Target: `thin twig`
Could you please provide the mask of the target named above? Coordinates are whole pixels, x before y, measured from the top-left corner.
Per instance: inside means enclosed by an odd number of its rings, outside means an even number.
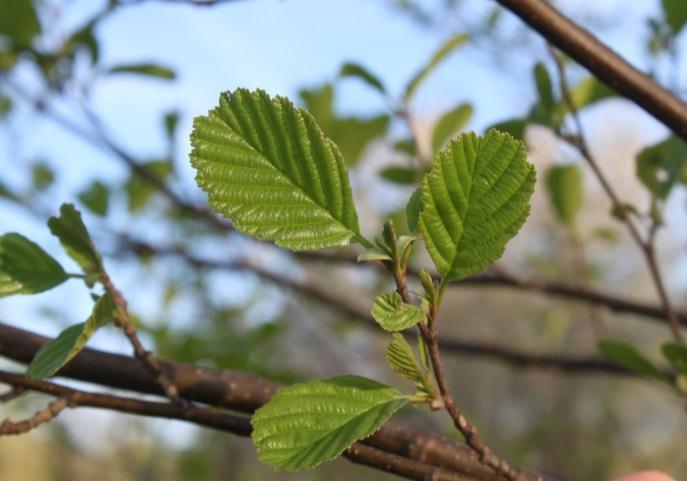
[[[117,323],[122,329],[129,340],[134,350],[135,355],[151,373],[163,388],[166,395],[170,398],[176,401],[180,401],[178,389],[161,368],[159,362],[152,352],[146,350],[138,337],[136,330],[130,318],[128,311],[127,302],[121,291],[118,290],[107,273],[105,273],[101,276],[100,281],[107,291],[111,293],[117,308]]]
[[[65,408],[87,407],[104,409],[131,414],[180,420],[245,437],[250,436],[252,429],[248,418],[212,408],[204,408],[188,405],[149,401],[110,394],[88,392],[67,387],[51,382],[33,379],[17,374],[0,371],[0,382],[60,397],[52,403],[49,413],[40,412],[40,419],[35,419],[39,413],[29,420],[9,425],[7,421],[0,427],[0,434],[20,434],[48,421]],[[387,452],[377,448],[359,443],[354,443],[343,455],[352,462],[420,481],[430,480],[443,481],[471,481],[475,479],[447,469],[418,461],[401,455]],[[8,432],[2,432],[6,425]]]
[[[439,335],[436,323],[436,306],[432,306],[427,317],[427,323],[418,324],[422,337],[427,345],[432,367],[439,389],[444,407],[452,419],[455,426],[471,449],[478,454],[480,461],[511,481],[517,481],[523,473],[520,469],[510,465],[507,461],[497,456],[480,436],[475,426],[468,422],[458,406],[450,390],[441,359],[439,347]],[[407,285],[406,273],[397,269],[391,269],[396,284],[397,290],[405,303],[413,304]],[[533,477],[538,481],[543,481],[542,477]]]
[[[58,398],[48,404],[46,408],[38,411],[28,419],[15,422],[5,419],[0,426],[0,436],[11,435],[17,435],[24,434],[41,425],[49,422],[59,415],[68,405],[67,399],[63,398]]]
[[[573,144],[592,170],[612,204],[613,208],[618,212],[631,237],[641,250],[644,256],[666,317],[669,321],[672,334],[675,339],[679,341],[683,340],[679,318],[674,310],[667,294],[655,253],[654,239],[657,226],[651,228],[646,238],[641,234],[635,221],[607,178],[601,169],[590,149],[578,111],[571,94],[565,71],[565,67],[562,60],[553,47],[548,45],[559,75],[559,82],[562,96],[569,110],[575,124],[577,140]]]

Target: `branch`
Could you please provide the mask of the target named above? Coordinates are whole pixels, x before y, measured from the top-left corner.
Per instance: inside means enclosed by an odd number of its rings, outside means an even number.
[[[360,321],[363,326],[373,329],[376,333],[380,333],[379,327],[367,308],[344,300],[318,285],[295,281],[288,277],[277,274],[247,259],[239,259],[228,262],[211,261],[194,256],[182,248],[164,248],[126,238],[125,242],[136,251],[148,254],[178,256],[195,267],[228,270],[241,270],[251,272],[268,281],[296,292],[312,299],[326,307],[334,310],[349,318]],[[486,343],[466,341],[443,336],[439,341],[442,351],[455,354],[469,355],[507,363],[517,367],[545,369],[570,373],[599,373],[617,375],[634,376],[639,375],[598,357],[579,357],[551,354],[534,354]],[[410,342],[415,342],[415,337],[409,337]]]
[[[29,418],[18,422],[13,422],[7,419],[0,424],[0,436],[7,435],[17,435],[24,434],[41,425],[49,422],[61,413],[68,405],[67,399],[59,398],[49,403],[47,407],[37,412]]]
[[[36,391],[60,397],[50,404],[49,409],[41,411],[28,420],[17,423],[4,422],[0,427],[0,434],[21,434],[50,420],[65,408],[87,407],[104,409],[131,414],[187,421],[197,425],[246,437],[250,436],[252,429],[248,418],[209,408],[201,408],[192,406],[162,402],[155,402],[109,394],[93,393],[66,387],[52,382],[31,379],[22,375],[0,371],[0,382],[26,390]],[[469,481],[473,479],[444,469],[371,447],[356,443],[343,455],[353,462],[396,474],[403,477],[420,481],[430,479],[444,481]]]
[[[280,384],[236,370],[221,370],[160,361],[160,366],[179,391],[179,395],[187,400],[246,413],[252,412],[270,399]],[[445,438],[399,422],[392,421],[386,424],[374,435],[362,442],[366,445],[382,451],[459,473],[484,481],[503,481],[480,463],[472,451]],[[87,348],[82,351],[60,371],[60,376],[142,394],[164,395],[161,387],[154,377],[137,359]],[[30,332],[0,323],[0,355],[21,363],[28,364],[36,353],[49,339]],[[164,403],[170,409],[178,409],[174,403]],[[365,456],[366,450],[358,451],[358,456]]]
[[[542,0],[496,0],[504,7],[519,17],[552,44],[584,66],[604,83],[635,103],[665,125],[682,138],[687,140],[687,105],[669,91],[656,83],[629,63],[587,31],[581,28],[559,12],[549,2]]]
[[[680,342],[683,338],[680,320],[673,308],[664,285],[655,253],[654,241],[658,224],[654,223],[646,237],[642,236],[637,225],[611,184],[601,169],[592,152],[587,141],[578,111],[573,101],[567,80],[564,63],[551,46],[550,51],[557,69],[562,96],[569,108],[577,130],[577,140],[574,145],[590,167],[597,178],[613,206],[619,213],[631,237],[640,249],[645,259],[658,294],[665,316],[668,320],[673,337]]]

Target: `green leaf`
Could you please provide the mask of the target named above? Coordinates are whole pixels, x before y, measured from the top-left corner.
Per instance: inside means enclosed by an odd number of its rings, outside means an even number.
[[[17,47],[24,48],[29,47],[34,37],[41,33],[41,26],[37,15],[31,0],[2,0],[2,8],[0,16],[0,37],[7,36]]]
[[[200,187],[208,193],[211,207],[233,221],[237,230],[259,239],[274,240],[277,245],[292,250],[308,250],[348,244],[352,239],[362,241],[347,172],[341,155],[335,144],[323,134],[310,114],[294,107],[288,99],[278,96],[273,98],[263,91],[238,90],[221,94],[220,105],[207,115],[195,118],[192,139],[192,163],[197,171],[196,179]]]
[[[380,79],[363,66],[357,63],[347,62],[342,65],[339,75],[342,77],[354,77],[360,79],[374,89],[383,94],[386,94],[386,89]]]
[[[112,296],[107,293],[98,299],[91,315],[87,321],[69,327],[62,331],[57,337],[50,341],[38,351],[28,368],[27,373],[30,377],[39,379],[52,376],[63,366],[76,356],[85,346],[97,329],[114,321],[116,316],[116,309]]]
[[[400,295],[395,291],[393,292],[380,294],[375,298],[371,312],[372,316],[383,329],[390,332],[395,332],[404,330],[414,326],[425,319],[425,313],[415,305],[404,303]]]
[[[447,39],[433,55],[430,59],[412,78],[405,88],[405,92],[403,98],[405,102],[408,102],[421,84],[433,71],[444,60],[457,48],[467,42],[470,38],[465,34],[458,34]]]
[[[37,192],[42,192],[51,186],[55,180],[55,174],[51,167],[46,162],[40,161],[32,165],[32,177],[33,189]]]
[[[358,255],[357,262],[374,261],[391,261],[393,260],[390,255],[380,249],[376,247],[372,247],[374,248],[369,249]]]
[[[63,204],[60,208],[60,217],[51,217],[48,221],[48,226],[53,235],[57,236],[64,249],[70,257],[79,264],[85,275],[85,281],[90,287],[96,282],[103,272],[102,258],[93,243],[79,212],[73,204]]]
[[[121,65],[113,67],[108,70],[108,74],[131,74],[142,75],[167,80],[172,80],[176,78],[175,72],[171,69],[167,67],[153,63],[142,63],[140,64],[133,64]]]
[[[131,212],[137,212],[146,207],[152,198],[159,193],[159,189],[149,181],[143,178],[137,172],[132,172],[129,179],[125,183],[124,188],[127,194],[128,203],[128,207]],[[167,179],[172,172],[172,165],[169,159],[162,159],[142,163],[141,166],[145,169],[156,179],[161,182]]]
[[[335,119],[329,132],[325,131],[338,146],[347,165],[354,166],[358,164],[365,149],[372,141],[385,135],[388,130],[390,120],[388,115],[380,115],[368,118],[358,118],[354,117],[346,118],[339,118]]]
[[[407,224],[410,232],[416,233],[418,231],[419,221],[422,206],[421,201],[421,193],[422,187],[418,187],[413,193],[410,197],[406,207],[406,214]]]
[[[48,290],[67,280],[68,276],[60,264],[36,244],[20,234],[14,233],[8,233],[0,237],[0,297],[16,294],[32,294]]]
[[[625,342],[613,341],[601,341],[598,346],[602,355],[610,361],[629,370],[654,378],[660,381],[672,384],[669,378],[658,368],[653,363],[647,359],[633,346]]]
[[[422,189],[422,209],[419,226],[427,248],[439,272],[448,279],[461,279],[485,268],[501,256],[508,240],[516,234],[527,218],[530,209],[529,200],[533,191],[536,173],[534,167],[527,161],[525,144],[508,135],[491,129],[483,138],[473,133],[461,135],[437,155],[432,170],[424,179]]]
[[[405,185],[416,184],[421,178],[424,173],[420,170],[413,168],[397,166],[389,166],[382,169],[379,174],[383,179],[396,184]]]
[[[684,177],[687,173],[687,144],[681,139],[675,136],[671,136],[665,140],[642,150],[636,157],[636,174],[640,181],[654,194],[660,198],[666,198],[677,183],[684,182]]]
[[[687,347],[683,344],[674,342],[670,342],[662,345],[662,351],[665,356],[678,374],[687,375]]]
[[[518,140],[525,140],[525,134],[528,123],[528,119],[517,118],[504,121],[493,125],[486,129],[488,133],[488,131],[493,130],[497,130],[509,134]]]
[[[546,112],[552,112],[556,104],[551,78],[544,64],[538,62],[534,68],[534,76],[540,103]]]
[[[402,334],[397,333],[393,333],[393,339],[387,348],[386,353],[386,359],[392,370],[405,378],[420,384],[426,381],[424,375],[417,361],[412,348]]]
[[[615,91],[598,80],[594,77],[588,77],[577,84],[571,91],[571,96],[573,104],[578,110],[610,97],[618,95]],[[566,102],[562,102],[561,105],[565,112],[568,110]]]
[[[574,226],[575,219],[582,205],[583,199],[583,193],[582,176],[580,170],[576,165],[569,164],[567,165],[558,165],[551,167],[547,173],[546,182],[551,203],[559,219],[567,226]]]
[[[109,189],[107,185],[100,181],[94,181],[91,185],[80,193],[78,197],[81,203],[93,213],[101,217],[106,216],[109,208]]]
[[[409,402],[398,390],[365,378],[354,376],[340,376],[325,380],[319,380],[298,384],[279,390],[268,403],[257,410],[250,421],[253,427],[252,440],[258,450],[258,456],[260,460],[280,470],[292,471],[310,468],[337,457],[356,441],[367,437],[379,429],[393,413]]]
[[[432,149],[436,154],[444,145],[457,131],[462,130],[464,126],[468,123],[473,113],[473,107],[469,104],[462,104],[454,109],[447,112],[439,119],[434,127],[432,135]]]
[[[677,35],[682,29],[687,21],[687,3],[683,0],[662,0],[662,4],[666,20],[674,35]]]

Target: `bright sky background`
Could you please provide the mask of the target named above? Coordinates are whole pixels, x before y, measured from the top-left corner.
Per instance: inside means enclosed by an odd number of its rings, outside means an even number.
[[[456,19],[456,25],[429,30],[390,8],[384,0],[258,0],[231,2],[215,7],[194,7],[154,1],[119,9],[96,32],[101,41],[103,66],[149,61],[172,66],[180,74],[176,82],[143,79],[135,76],[122,76],[103,81],[93,93],[93,104],[116,139],[137,155],[156,157],[164,151],[165,142],[160,117],[162,112],[178,108],[182,115],[178,142],[183,184],[177,188],[203,200],[191,180],[193,175],[187,160],[192,117],[215,106],[219,92],[237,87],[259,88],[294,98],[299,88],[333,80],[341,64],[349,59],[363,64],[381,77],[393,95],[401,92],[407,80],[445,38],[484,17],[494,3],[486,0],[469,0],[464,17]],[[543,43],[539,39],[531,46],[501,53],[498,61],[481,47],[468,46],[455,53],[423,86],[412,107],[421,122],[458,103],[470,100],[476,107],[471,127],[478,131],[496,121],[523,114],[534,99],[534,87],[530,77],[534,51],[539,51],[544,59]],[[15,166],[28,159],[46,158],[59,168],[60,185],[44,203],[52,212],[95,178],[120,181],[128,174],[121,165],[52,124],[31,115],[22,115],[0,133],[0,168],[4,177],[21,186],[28,181]],[[594,3],[595,13],[602,13],[602,38],[637,65],[644,66],[643,37],[646,31],[643,24],[647,12],[657,12],[658,1],[635,1],[607,0]],[[61,252],[47,230],[21,211],[0,202],[0,231],[19,231],[39,242],[51,253]],[[356,81],[344,82],[337,99],[340,110],[375,113],[385,108],[382,100]],[[76,0],[65,2],[63,24],[66,32],[81,24],[100,8],[103,2]],[[44,300],[69,298],[75,305],[84,304],[84,318],[91,304],[84,289],[72,282],[58,291],[41,295]],[[14,323],[32,309],[33,297],[2,300],[0,314]],[[637,108],[620,105],[620,110],[646,127],[647,139],[655,140],[664,131]],[[566,11],[585,18],[588,0],[569,0],[561,3]],[[32,322],[22,324],[52,334],[59,328],[52,323],[40,322],[41,317],[29,316]],[[124,230],[128,217],[122,212],[113,215],[114,223]],[[141,282],[123,271],[121,284],[125,287]],[[509,15],[507,29],[515,28],[520,22]],[[618,12],[622,12],[622,22],[614,22]],[[26,88],[34,87],[26,74]],[[427,0],[428,6],[442,0]]]

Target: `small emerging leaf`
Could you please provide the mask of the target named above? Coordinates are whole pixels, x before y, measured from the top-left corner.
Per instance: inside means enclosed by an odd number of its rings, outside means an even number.
[[[32,294],[44,291],[52,288],[67,280],[68,276],[60,264],[36,244],[20,234],[14,233],[8,233],[0,237],[0,297],[16,294]]]
[[[87,230],[82,220],[80,212],[71,204],[63,204],[60,208],[60,217],[51,217],[48,221],[48,225],[50,230],[60,241],[67,254],[79,264],[85,275],[85,281],[91,287],[103,273],[103,268],[101,256],[95,247]]]
[[[87,342],[97,329],[115,320],[116,314],[116,308],[111,294],[107,293],[100,297],[94,306],[92,314],[86,322],[71,326],[62,331],[57,337],[50,341],[37,352],[26,373],[31,377],[39,379],[51,376],[72,359],[84,348]]]
[[[687,346],[681,343],[671,342],[663,345],[662,350],[663,354],[673,367],[679,374],[687,375]]]
[[[414,354],[412,348],[402,334],[397,333],[393,333],[393,339],[387,348],[386,353],[386,358],[389,365],[394,371],[405,378],[420,384],[424,382],[424,374],[419,366]]]
[[[416,233],[418,231],[419,221],[420,214],[422,205],[421,204],[421,192],[422,188],[418,187],[413,193],[409,199],[408,203],[406,207],[406,212],[407,224],[410,232]]]
[[[417,169],[398,166],[388,166],[380,171],[380,175],[383,179],[396,184],[405,185],[416,184],[422,176],[423,172]]]
[[[633,346],[625,342],[613,341],[603,341],[599,343],[599,349],[602,355],[612,362],[627,369],[656,379],[660,381],[672,384],[669,378],[658,368],[650,361],[646,358]]]
[[[280,389],[270,401],[257,410],[251,419],[253,444],[257,447],[260,460],[280,470],[292,471],[310,468],[337,457],[356,441],[367,437],[379,429],[393,413],[408,403],[407,399],[397,390],[365,378],[354,376],[340,376],[329,379],[307,382]]]
[[[450,280],[461,279],[481,270],[499,258],[503,253],[506,243],[516,234],[527,218],[530,209],[529,200],[533,191],[536,173],[533,166],[527,161],[525,144],[508,135],[491,129],[483,138],[473,133],[461,135],[437,155],[431,172],[424,179],[422,189],[422,211],[420,215],[420,227],[427,249],[440,273]]]
[[[367,250],[359,255],[357,258],[357,262],[374,261],[392,261],[392,258],[385,252],[380,249],[375,247]]]
[[[571,227],[574,226],[576,217],[582,205],[583,199],[583,195],[582,176],[579,168],[575,165],[559,165],[551,167],[548,172],[546,178],[549,195],[552,205],[559,219],[566,225]]]
[[[78,195],[79,201],[93,213],[101,217],[106,216],[109,208],[109,197],[110,193],[107,185],[100,181],[95,181]]]
[[[400,295],[396,291],[388,293],[382,293],[375,298],[371,313],[373,317],[382,328],[390,332],[395,332],[407,329],[425,320],[425,312],[416,306],[411,304],[404,303]]]
[[[677,183],[683,182],[687,173],[687,143],[677,136],[671,136],[665,140],[642,150],[636,157],[636,172],[639,179],[651,192],[660,198],[666,198]]]

